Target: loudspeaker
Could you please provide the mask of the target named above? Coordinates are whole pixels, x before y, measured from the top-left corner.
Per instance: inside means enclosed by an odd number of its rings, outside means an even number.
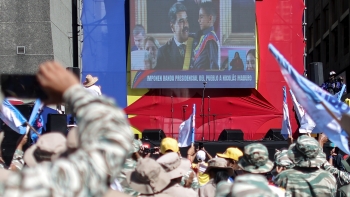
[[[242,130],[236,129],[232,130],[234,129],[224,129],[219,136],[218,141],[225,141],[240,140],[244,140],[244,134]]]
[[[147,140],[148,139],[154,141],[160,141],[164,138],[166,137],[166,136],[163,130],[159,129],[147,129],[142,132],[142,136],[143,140]]]
[[[313,82],[320,86],[324,82],[323,71],[323,66],[322,62],[313,62],[309,64],[307,69],[308,79]]]
[[[76,67],[68,67],[65,69],[73,73],[79,80],[80,82],[80,68]]]
[[[56,131],[60,132],[65,135],[67,134],[67,115],[63,114],[48,114],[46,126],[46,132]]]
[[[285,141],[284,137],[281,134],[281,129],[270,129],[266,134],[264,139],[267,139],[275,141]]]

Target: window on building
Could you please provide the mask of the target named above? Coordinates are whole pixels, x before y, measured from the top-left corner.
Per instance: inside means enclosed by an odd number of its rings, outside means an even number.
[[[332,32],[331,34],[334,46],[333,50],[334,54],[334,60],[335,62],[338,61],[338,28],[335,28]]]
[[[332,24],[337,21],[338,17],[338,13],[337,6],[339,0],[332,0],[332,7],[331,5],[332,9],[331,15],[332,17]]]
[[[344,55],[348,53],[349,51],[349,16],[347,16],[342,22],[343,32],[344,50]]]
[[[330,57],[329,53],[330,49],[329,44],[329,36],[328,36],[324,39],[325,45],[325,49],[326,59],[326,63],[330,62],[329,61],[329,55]]]
[[[329,6],[328,5],[324,8],[323,12],[325,20],[325,24],[323,25],[325,25],[324,30],[324,34],[329,28]]]

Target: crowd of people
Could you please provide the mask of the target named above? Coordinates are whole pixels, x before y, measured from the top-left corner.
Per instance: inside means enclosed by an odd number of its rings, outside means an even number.
[[[133,152],[129,161],[134,164],[125,164],[121,174],[114,185],[121,185],[113,188],[132,196],[156,196],[162,194],[173,196],[223,197],[237,196],[241,197],[248,196],[349,196],[350,167],[347,163],[347,155],[342,155],[338,148],[331,143],[332,148],[327,159],[323,146],[329,140],[324,134],[320,134],[317,140],[309,135],[301,135],[294,143],[293,138],[289,136],[289,147],[277,151],[274,155],[274,162],[269,159],[269,153],[267,147],[260,143],[251,143],[242,150],[236,147],[228,147],[224,153],[218,153],[213,157],[202,146],[197,148],[193,145],[188,149],[186,158],[181,155],[177,140],[169,137],[162,140],[159,149],[159,156],[157,153],[152,157],[148,151],[145,152],[141,142],[135,139]],[[142,190],[138,184],[147,184],[147,187],[152,188],[151,183],[158,185],[163,184],[160,189]],[[163,174],[163,169],[168,175],[168,181],[164,184],[166,175]],[[160,178],[153,180],[152,176]],[[150,180],[147,183],[141,180]]]
[[[269,153],[267,147],[260,143],[255,142],[245,146],[243,151],[236,147],[227,147],[226,152],[210,155],[203,146],[195,147],[194,143],[187,149],[187,155],[181,155],[177,140],[169,137],[163,139],[154,152],[159,154],[154,158],[140,140],[135,139],[123,110],[116,105],[109,99],[104,96],[93,94],[86,88],[95,84],[97,78],[90,77],[82,86],[73,74],[67,71],[59,64],[55,62],[47,62],[40,65],[37,77],[40,84],[48,95],[48,100],[43,101],[48,104],[68,103],[78,120],[78,125],[69,131],[68,136],[55,132],[51,132],[40,136],[36,144],[24,151],[23,146],[28,139],[25,135],[20,139],[12,161],[8,167],[0,156],[0,196],[20,197],[43,196],[97,196],[108,197],[115,196],[196,197],[243,197],[264,196],[268,197],[293,196],[299,197],[308,196],[348,196],[350,192],[350,176],[349,172],[350,168],[346,157],[335,145],[327,158],[323,148],[328,139],[325,135],[320,134],[317,140],[307,134],[299,136],[293,143],[293,138],[289,136],[289,147],[276,151],[273,162],[269,158]],[[3,138],[3,133],[0,133],[0,142]]]

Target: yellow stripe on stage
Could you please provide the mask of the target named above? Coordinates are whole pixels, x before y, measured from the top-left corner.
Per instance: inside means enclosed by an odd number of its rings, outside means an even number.
[[[191,60],[192,50],[193,38],[189,37],[187,41],[186,48],[185,58],[184,59],[183,70],[189,70],[189,68]]]
[[[131,71],[131,44],[129,39],[128,53],[127,70],[127,93],[127,105],[129,106],[135,102],[148,92],[148,89],[133,89],[131,88],[133,84],[132,83],[134,80],[137,71]],[[139,137],[142,138],[142,131],[140,131],[137,129],[133,127],[131,127],[131,128],[134,133],[135,134],[139,134]],[[135,117],[135,115],[128,115],[129,118]]]

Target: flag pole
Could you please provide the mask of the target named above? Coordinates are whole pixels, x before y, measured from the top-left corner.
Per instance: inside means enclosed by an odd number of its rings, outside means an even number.
[[[25,135],[27,135],[29,133],[30,129],[30,128],[27,124],[26,128],[26,132]]]
[[[25,122],[26,126],[28,127],[38,135],[39,138],[40,136],[40,135],[35,128],[31,126],[28,122]]]
[[[341,101],[342,96],[343,96],[346,86],[344,83],[341,90],[338,94],[338,101]]]
[[[192,145],[194,145],[195,137],[195,118],[196,110],[196,106],[197,105],[193,104],[193,110],[192,114],[193,113],[192,117],[191,126],[192,142]]]

